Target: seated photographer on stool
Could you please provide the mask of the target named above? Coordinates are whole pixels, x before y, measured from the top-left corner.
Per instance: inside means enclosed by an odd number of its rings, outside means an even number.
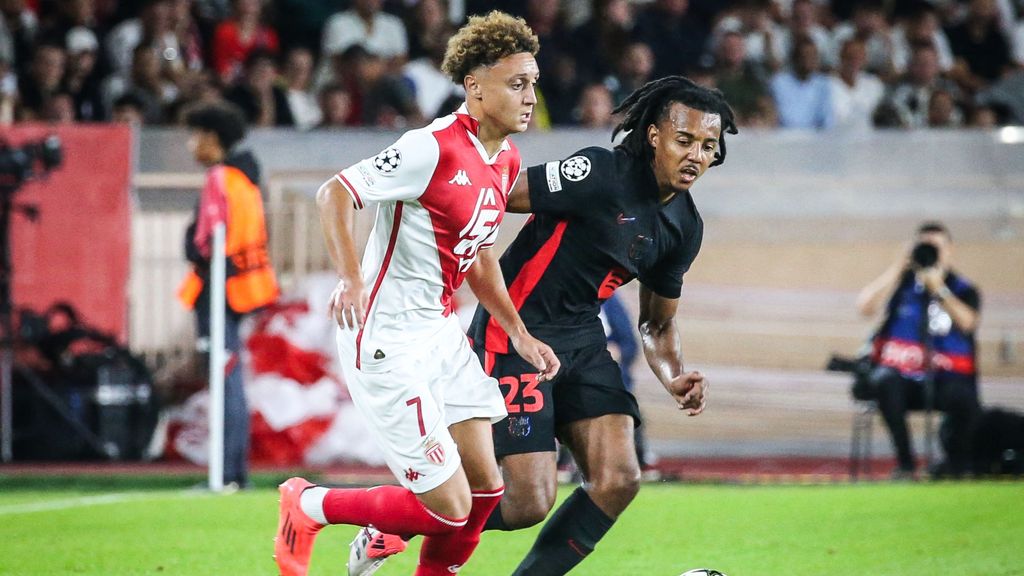
[[[863,315],[872,316],[884,306],[885,316],[872,341],[872,368],[867,381],[875,393],[879,408],[891,435],[898,461],[892,475],[896,479],[911,479],[915,471],[915,460],[905,416],[908,411],[928,408],[928,381],[932,382],[931,408],[946,413],[939,433],[946,459],[931,470],[932,474],[958,476],[968,471],[970,462],[970,433],[972,424],[979,411],[976,374],[975,334],[980,320],[980,294],[972,283],[951,269],[951,236],[943,223],[929,222],[919,227],[915,246],[895,262],[881,275],[861,291],[856,304]],[[926,356],[931,356],[931,371],[927,370]]]

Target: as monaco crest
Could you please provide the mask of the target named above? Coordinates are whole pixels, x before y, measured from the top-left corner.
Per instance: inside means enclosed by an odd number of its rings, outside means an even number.
[[[437,441],[432,438],[430,438],[424,453],[428,461],[440,466],[444,464],[445,460],[445,452],[443,446]]]

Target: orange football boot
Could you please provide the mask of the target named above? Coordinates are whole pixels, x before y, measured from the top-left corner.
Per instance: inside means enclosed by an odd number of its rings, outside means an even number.
[[[301,478],[293,477],[279,485],[280,501],[278,530],[274,539],[274,558],[279,568],[280,576],[306,576],[316,535],[323,526],[311,518],[302,511],[300,504],[301,495],[304,490],[315,485]]]

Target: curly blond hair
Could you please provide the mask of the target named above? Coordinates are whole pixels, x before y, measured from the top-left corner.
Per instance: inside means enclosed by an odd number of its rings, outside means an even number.
[[[441,69],[455,84],[462,85],[464,78],[479,66],[492,66],[504,57],[520,53],[529,53],[535,55],[539,49],[539,40],[524,20],[500,11],[495,10],[484,16],[472,16],[467,23],[449,40]]]

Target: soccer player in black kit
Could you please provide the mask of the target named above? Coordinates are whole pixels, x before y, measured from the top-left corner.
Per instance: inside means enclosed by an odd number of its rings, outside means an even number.
[[[725,160],[725,133],[737,133],[732,112],[720,91],[704,88],[679,75],[652,81],[632,94],[615,110],[626,114],[613,134],[627,133],[615,150],[589,146],[564,160],[530,167],[508,197],[507,211],[534,214],[498,263],[513,301],[531,334],[552,346],[561,362],[561,371],[552,381],[540,382],[535,368],[515,354],[508,337],[480,306],[468,333],[487,373],[499,380],[509,416],[493,426],[495,447],[506,485],[505,496],[484,529],[512,530],[535,525],[546,517],[556,497],[556,437],[571,450],[586,480],[551,516],[514,576],[565,575],[589,554],[638,492],[641,473],[634,446],[634,427],[641,423],[636,400],[623,384],[620,370],[608,351],[605,334],[598,316],[601,304],[618,287],[636,278],[640,281],[639,331],[648,364],[680,408],[695,417],[705,409],[709,383],[701,373],[685,370],[675,319],[683,278],[701,247],[703,224],[689,189],[710,168]]]

